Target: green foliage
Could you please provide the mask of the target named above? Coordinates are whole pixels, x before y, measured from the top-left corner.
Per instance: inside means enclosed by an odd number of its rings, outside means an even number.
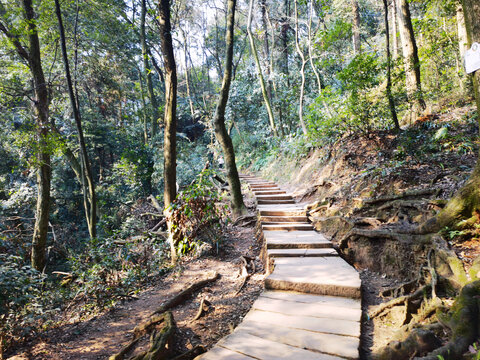
[[[118,300],[135,293],[138,289],[138,285],[144,282],[152,275],[162,274],[166,268],[164,252],[165,248],[165,241],[153,237],[143,236],[138,236],[122,240],[121,236],[125,236],[125,230],[113,236],[105,239],[93,239],[86,243],[84,252],[80,254],[74,254],[69,260],[74,280],[67,285],[69,294],[76,294],[76,301],[84,304],[79,311],[84,315],[115,304]]]
[[[223,196],[215,186],[212,177],[217,173],[213,170],[205,168],[189,186],[178,194],[176,199],[170,206],[171,220],[179,234],[179,243],[177,246],[179,253],[187,253],[199,248],[203,242],[218,248],[222,241],[222,231],[228,222],[227,207],[223,202]]]
[[[0,254],[0,339],[4,339],[0,347],[7,348],[12,342],[30,334],[35,331],[47,315],[48,311],[45,307],[45,303],[48,302],[48,297],[44,297],[43,284],[45,280],[45,276],[29,266],[24,264],[20,257],[4,254]]]

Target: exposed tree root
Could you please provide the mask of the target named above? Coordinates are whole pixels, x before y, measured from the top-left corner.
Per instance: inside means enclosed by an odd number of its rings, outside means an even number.
[[[242,280],[241,284],[239,288],[235,294],[235,296],[239,294],[252,274],[255,273],[256,269],[255,266],[254,259],[249,257],[243,256],[241,256],[242,263],[242,267],[240,273],[241,277],[242,275]],[[251,273],[248,272],[248,268],[250,264],[251,269],[252,269]]]
[[[210,306],[211,305],[209,301],[204,298],[203,297],[200,303],[199,308],[196,315],[195,316],[192,320],[191,322],[193,322],[199,319],[203,314],[205,312],[209,310]]]
[[[174,333],[176,326],[171,312],[167,311],[161,315],[164,323],[162,328],[158,331],[154,331],[150,339],[150,346],[148,350],[141,354],[136,356],[131,360],[159,360],[168,359],[169,350],[169,344]]]
[[[135,328],[133,340],[128,344],[119,352],[108,359],[111,360],[123,360],[127,354],[133,350],[140,339],[145,335],[151,333],[150,341],[150,345],[148,350],[132,358],[132,360],[157,360],[166,359],[169,352],[169,344],[176,327],[172,313],[168,311],[143,324],[141,324]],[[157,329],[160,324],[161,328]]]
[[[374,355],[375,360],[408,360],[417,354],[426,353],[441,345],[441,342],[432,331],[419,328],[418,329],[414,329],[404,341],[393,341],[378,354]]]
[[[353,228],[339,241],[338,246],[340,250],[345,249],[348,245],[348,240],[354,236],[365,237],[373,239],[385,239],[394,240],[399,242],[420,244],[421,243],[427,244],[431,242],[433,234],[418,235],[406,232],[395,232],[391,229],[369,229]]]
[[[471,175],[464,185],[455,194],[448,202],[444,208],[434,217],[428,220],[417,228],[417,233],[422,234],[431,233],[435,233],[447,226],[454,228],[465,226],[464,221],[476,222],[480,221],[480,161],[477,161],[476,165]]]
[[[437,360],[441,358],[448,360],[455,360],[462,359],[463,354],[467,352],[470,345],[477,340],[480,333],[480,279],[464,286],[447,314],[444,314],[440,311],[443,307],[439,299],[432,299],[405,329],[410,333],[404,341],[393,341],[379,353],[375,355],[375,359],[392,359],[405,360],[414,358],[418,360]],[[441,324],[445,328],[449,328],[452,334],[449,341],[443,347],[432,330],[438,330]],[[422,321],[431,316],[435,311],[439,322],[428,326],[418,327],[418,322]],[[402,303],[398,298],[387,304],[393,305]],[[380,309],[375,312],[383,311],[389,306],[385,305]]]
[[[152,314],[152,316],[156,314],[160,314],[178,305],[184,301],[189,296],[194,292],[208,284],[217,280],[219,276],[218,272],[213,272],[205,278],[194,283],[190,285],[179,293],[164,303],[156,310]]]
[[[206,350],[203,345],[196,345],[195,347],[181,355],[177,356],[170,360],[190,360],[194,359],[198,356],[207,351]]]
[[[450,310],[447,316],[438,316],[441,321],[451,329],[452,335],[449,342],[443,346],[433,351],[426,356],[417,358],[419,360],[438,360],[440,355],[446,360],[461,359],[463,354],[467,351],[469,346],[477,339],[480,333],[480,318],[479,314],[480,298],[480,281],[478,280],[464,286],[461,291]]]
[[[408,190],[401,193],[397,194],[382,196],[376,198],[364,199],[360,199],[365,204],[375,204],[381,202],[385,202],[404,198],[409,197],[420,196],[427,195],[438,194],[440,190],[438,189],[433,189],[418,189]]]
[[[127,354],[131,352],[135,347],[140,339],[147,334],[151,334],[150,345],[149,349],[143,353],[134,357],[133,360],[154,360],[167,359],[168,351],[168,345],[174,332],[176,327],[172,313],[168,310],[180,304],[184,301],[194,292],[206,285],[216,280],[219,276],[217,272],[209,273],[205,278],[190,285],[179,293],[164,303],[156,310],[152,313],[149,320],[136,326],[133,331],[134,337],[121,351],[116,354],[111,356],[108,360],[123,360]],[[204,348],[200,347],[193,351],[189,351],[190,355],[184,354],[184,359],[193,358],[195,353]],[[201,308],[205,304],[204,299],[202,299]],[[197,314],[198,318],[202,315]],[[160,330],[157,328],[162,325]]]
[[[368,315],[373,318],[381,314],[385,311],[395,306],[402,304],[407,304],[407,303],[420,298],[424,296],[429,289],[431,288],[430,284],[422,287],[413,293],[413,294],[401,296],[402,297],[395,298],[387,302],[380,305]]]

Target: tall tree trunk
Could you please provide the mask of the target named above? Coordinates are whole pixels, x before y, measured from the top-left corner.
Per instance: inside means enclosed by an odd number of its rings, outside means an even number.
[[[269,119],[269,123],[273,134],[276,138],[278,136],[277,132],[273,113],[270,101],[268,96],[266,87],[258,54],[252,32],[251,31],[251,25],[253,13],[253,4],[254,0],[250,0],[248,19],[247,26],[247,30],[250,43],[251,51],[255,61],[257,69],[258,76],[261,87],[262,93],[267,111]]]
[[[395,103],[392,94],[391,89],[392,85],[391,78],[391,65],[390,42],[389,30],[388,9],[388,0],[383,0],[384,8],[385,33],[386,35],[386,46],[387,68],[387,82],[386,91],[390,109],[392,120],[394,124],[396,130],[399,132],[400,128],[395,107]]]
[[[48,231],[50,205],[51,201],[50,195],[51,179],[51,165],[49,145],[49,138],[51,129],[51,125],[49,121],[49,100],[47,83],[46,83],[42,66],[40,46],[36,23],[36,15],[32,4],[32,0],[21,0],[28,29],[28,49],[24,48],[15,34],[10,32],[4,24],[0,22],[0,30],[4,33],[18,53],[28,64],[32,76],[34,97],[33,102],[34,111],[36,119],[37,141],[38,145],[37,154],[37,186],[38,190],[35,219],[33,239],[32,240],[31,263],[33,268],[40,271],[44,270],[46,263],[46,246]],[[3,5],[0,3],[0,9],[3,10]]]
[[[425,110],[426,106],[423,97],[421,87],[420,64],[418,56],[418,52],[409,7],[408,0],[397,0],[397,5],[399,25],[400,35],[401,40],[405,67],[406,79],[406,84],[407,94],[412,108],[411,115],[411,119],[414,120],[418,117],[421,111]]]
[[[221,89],[213,121],[215,129],[215,134],[218,141],[221,145],[225,159],[226,170],[231,192],[231,199],[232,213],[235,218],[246,213],[246,208],[243,201],[241,190],[241,186],[235,161],[235,155],[231,139],[227,132],[225,125],[225,111],[228,100],[230,85],[232,77],[234,34],[235,12],[236,0],[227,0],[227,18],[226,47],[224,75]]]
[[[397,27],[397,12],[396,1],[399,1],[397,0],[392,0],[392,29],[393,49],[393,58],[397,60],[398,54],[398,46]]]
[[[361,50],[360,31],[360,14],[358,0],[352,0],[351,3],[352,7],[353,23],[353,43],[354,55],[360,54]]]
[[[191,91],[190,81],[188,69],[188,42],[187,37],[184,30],[180,29],[184,40],[183,45],[184,57],[185,73],[186,89],[192,120],[193,120],[195,112],[192,98]]]
[[[148,142],[148,116],[146,112],[147,107],[146,104],[145,97],[145,93],[142,74],[140,67],[137,67],[138,77],[139,78],[140,92],[143,109],[143,132],[144,144],[146,145]]]
[[[270,65],[270,56],[271,58],[270,49],[268,35],[267,13],[266,6],[266,0],[259,0],[259,4],[261,16],[261,24],[263,32],[263,48],[264,62],[265,72],[268,80],[266,84],[267,94],[271,103],[273,99],[272,96],[272,83],[270,79],[271,70]]]
[[[176,65],[174,55],[173,44],[171,32],[170,7],[170,0],[160,0],[159,5],[159,26],[161,42],[161,47],[164,60],[165,72],[165,99],[164,122],[165,126],[164,133],[164,203],[167,219],[170,218],[168,209],[171,204],[176,198],[176,108],[177,80]],[[176,263],[176,251],[175,247],[177,239],[176,237],[175,224],[168,220],[169,239],[171,250],[171,255],[172,263]]]
[[[289,52],[288,43],[288,31],[290,27],[289,22],[289,0],[284,0],[283,5],[283,13],[284,15],[281,20],[281,34],[280,32],[281,44],[280,69],[286,76],[287,80],[287,84],[289,87],[289,71],[288,56]]]
[[[459,47],[459,51],[461,60],[463,60],[467,47],[468,42],[467,33],[464,14],[463,12],[462,5],[458,3],[456,11],[457,27],[457,28]]]
[[[294,0],[295,22],[295,40],[296,50],[301,60],[301,68],[300,72],[301,76],[301,83],[299,99],[299,108],[298,112],[300,124],[304,135],[307,135],[307,129],[303,117],[303,107],[305,84],[306,79],[305,76],[305,66],[307,61],[304,54],[302,49],[300,48],[299,39],[299,32],[298,9],[298,0]]]
[[[313,71],[315,75],[317,81],[318,95],[321,96],[324,88],[323,81],[318,70],[315,65],[313,57],[313,48],[312,39],[314,35],[312,32],[312,24],[314,9],[314,0],[310,0],[309,8],[308,27],[308,49],[310,64]],[[329,107],[325,100],[323,98],[322,103],[326,111],[329,118],[334,118]]]
[[[69,96],[77,129],[77,133],[80,150],[80,155],[83,172],[82,173],[82,181],[84,189],[84,206],[89,234],[92,239],[96,237],[96,224],[97,220],[96,209],[96,199],[95,186],[90,163],[83,133],[79,108],[79,102],[74,93],[74,89],[71,76],[66,45],[65,33],[62,18],[60,5],[58,0],[55,0],[56,15],[57,15],[62,53],[63,61]]]
[[[445,207],[437,215],[420,226],[417,230],[420,233],[429,233],[436,232],[447,226],[454,228],[461,228],[469,225],[478,224],[480,213],[480,153],[477,162],[471,175],[466,182],[449,201]],[[480,2],[477,0],[463,0],[463,9],[467,31],[468,47],[474,42],[480,42]],[[480,69],[472,74],[477,110],[480,114]],[[478,118],[480,124],[480,115]]]
[[[142,49],[143,66],[146,78],[147,90],[149,96],[152,113],[151,126],[151,133],[153,138],[158,132],[158,125],[159,117],[158,103],[154,91],[152,74],[152,70],[149,63],[149,53],[146,40],[146,28],[145,24],[146,18],[146,0],[141,0],[141,7],[140,30],[140,38]]]

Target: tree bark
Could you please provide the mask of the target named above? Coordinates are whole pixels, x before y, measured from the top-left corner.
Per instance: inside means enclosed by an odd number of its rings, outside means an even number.
[[[422,233],[429,233],[436,232],[447,226],[451,226],[459,228],[472,222],[477,223],[480,221],[480,154],[477,162],[471,175],[467,181],[449,201],[445,207],[433,218],[418,227],[417,232]],[[474,42],[480,42],[480,3],[476,0],[463,0],[463,9],[467,31],[468,47]],[[477,71],[472,74],[477,110],[480,114],[480,71]]]
[[[158,107],[158,103],[154,91],[153,85],[152,70],[149,63],[149,54],[148,47],[146,41],[146,32],[145,28],[146,14],[146,0],[142,0],[141,3],[140,33],[140,38],[142,49],[142,54],[144,70],[146,78],[147,91],[149,96],[152,113],[151,126],[152,126],[151,130],[152,138],[157,135],[158,129],[159,114]]]
[[[164,60],[165,72],[165,99],[164,122],[165,126],[164,133],[164,205],[167,219],[171,217],[167,215],[170,204],[176,199],[176,108],[177,80],[176,65],[174,55],[171,31],[170,10],[170,0],[160,0],[159,5],[159,23],[161,43],[161,47]],[[167,221],[169,233],[169,240],[171,247],[171,253],[172,263],[176,263],[175,236],[176,231],[171,221]]]
[[[180,29],[181,30],[184,42],[183,45],[184,56],[185,74],[186,88],[188,101],[189,103],[190,111],[192,119],[193,120],[195,112],[192,98],[191,94],[190,77],[189,79],[188,65],[187,67],[188,61],[188,42],[187,37],[184,30]]]
[[[45,255],[48,230],[50,205],[51,167],[49,144],[50,129],[49,114],[49,106],[50,100],[48,94],[48,87],[44,75],[41,58],[40,45],[36,23],[36,15],[32,4],[32,0],[23,0],[21,1],[28,30],[28,50],[24,48],[16,34],[11,33],[4,24],[0,22],[0,31],[2,31],[17,51],[18,55],[24,59],[28,64],[32,77],[34,87],[33,91],[34,97],[33,102],[34,112],[36,119],[37,141],[38,145],[37,154],[37,185],[38,191],[33,238],[32,242],[31,261],[32,267],[40,271],[44,270],[46,263]],[[0,4],[0,9],[3,10],[3,5]]]
[[[421,86],[420,64],[418,56],[418,51],[410,13],[408,0],[397,0],[397,6],[399,27],[403,53],[406,77],[406,86],[408,98],[412,108],[411,114],[411,119],[414,120],[418,117],[421,111],[425,110],[426,106],[423,97]]]
[[[383,0],[385,14],[384,15],[385,26],[386,40],[386,46],[387,68],[387,82],[386,91],[389,104],[389,107],[394,125],[396,130],[399,132],[400,128],[395,107],[394,99],[392,95],[391,89],[392,85],[391,78],[391,65],[390,42],[389,30],[388,11],[388,0]]]
[[[84,188],[84,206],[89,234],[92,239],[96,237],[96,224],[97,220],[96,207],[96,199],[95,184],[93,178],[91,167],[87,151],[81,122],[81,118],[79,108],[79,102],[74,93],[74,89],[71,76],[66,45],[65,33],[62,18],[60,5],[58,0],[55,0],[56,15],[57,15],[62,53],[69,96],[77,129],[77,133],[80,149],[81,167],[83,171],[81,172],[82,184]]]
[[[352,5],[353,25],[353,43],[354,55],[358,55],[361,51],[360,32],[360,18],[359,5],[357,0],[352,0],[351,5]]]
[[[299,32],[298,9],[298,0],[294,0],[295,22],[295,42],[297,54],[299,55],[301,62],[301,68],[300,72],[301,76],[301,83],[299,99],[299,108],[298,112],[300,124],[304,135],[307,135],[307,129],[303,117],[303,105],[305,85],[306,80],[305,75],[305,66],[307,61],[299,44]]]
[[[321,95],[324,88],[323,80],[320,74],[315,65],[313,57],[313,48],[312,39],[315,34],[312,34],[312,24],[314,9],[314,0],[310,0],[309,5],[310,7],[309,11],[308,24],[308,47],[309,59],[311,67],[315,75],[317,81],[318,93],[319,97]],[[322,103],[326,111],[329,118],[334,118],[329,107],[325,100],[323,98]]]
[[[397,27],[397,12],[396,1],[399,1],[397,0],[392,0],[392,29],[393,49],[393,58],[397,60],[398,54],[398,46]]]
[[[263,77],[261,65],[259,59],[258,54],[252,32],[251,31],[251,25],[253,13],[253,4],[254,0],[250,0],[248,19],[247,26],[247,30],[250,43],[251,51],[255,61],[257,69],[259,81],[261,86],[262,93],[267,111],[268,114],[270,127],[274,136],[276,137],[278,136],[277,132],[273,113],[269,98],[267,92],[265,82]]]
[[[462,4],[458,4],[457,7],[456,12],[457,28],[459,47],[459,51],[461,60],[463,60],[467,47],[468,42],[467,33],[464,14],[463,11]]]
[[[246,208],[243,201],[241,190],[241,186],[235,161],[235,155],[231,139],[227,132],[225,125],[225,111],[228,100],[230,84],[232,77],[233,52],[234,38],[235,9],[236,5],[236,0],[227,0],[227,22],[226,43],[225,66],[223,80],[214,118],[215,135],[219,143],[221,144],[225,159],[226,171],[231,193],[231,203],[233,216],[236,218],[246,213]]]

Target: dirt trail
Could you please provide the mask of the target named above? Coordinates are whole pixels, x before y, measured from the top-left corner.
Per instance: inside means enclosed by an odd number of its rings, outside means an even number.
[[[10,359],[77,359],[88,360],[105,359],[117,352],[131,340],[134,327],[140,323],[148,320],[149,316],[162,303],[196,280],[203,278],[206,272],[214,270],[220,274],[220,278],[214,283],[197,292],[185,303],[173,309],[173,315],[178,327],[174,342],[175,352],[179,354],[198,344],[208,347],[230,332],[240,321],[260,292],[263,278],[261,261],[256,260],[257,273],[252,276],[239,294],[235,295],[242,282],[239,272],[241,255],[258,256],[259,249],[256,243],[253,228],[230,227],[227,235],[229,239],[224,243],[222,253],[217,256],[204,257],[179,264],[175,271],[158,280],[157,284],[139,294],[138,299],[124,302],[108,312],[89,321],[64,326],[48,331],[35,341],[25,346],[23,351]],[[195,322],[191,322],[197,312],[200,301],[204,296],[214,305],[212,310]]]

